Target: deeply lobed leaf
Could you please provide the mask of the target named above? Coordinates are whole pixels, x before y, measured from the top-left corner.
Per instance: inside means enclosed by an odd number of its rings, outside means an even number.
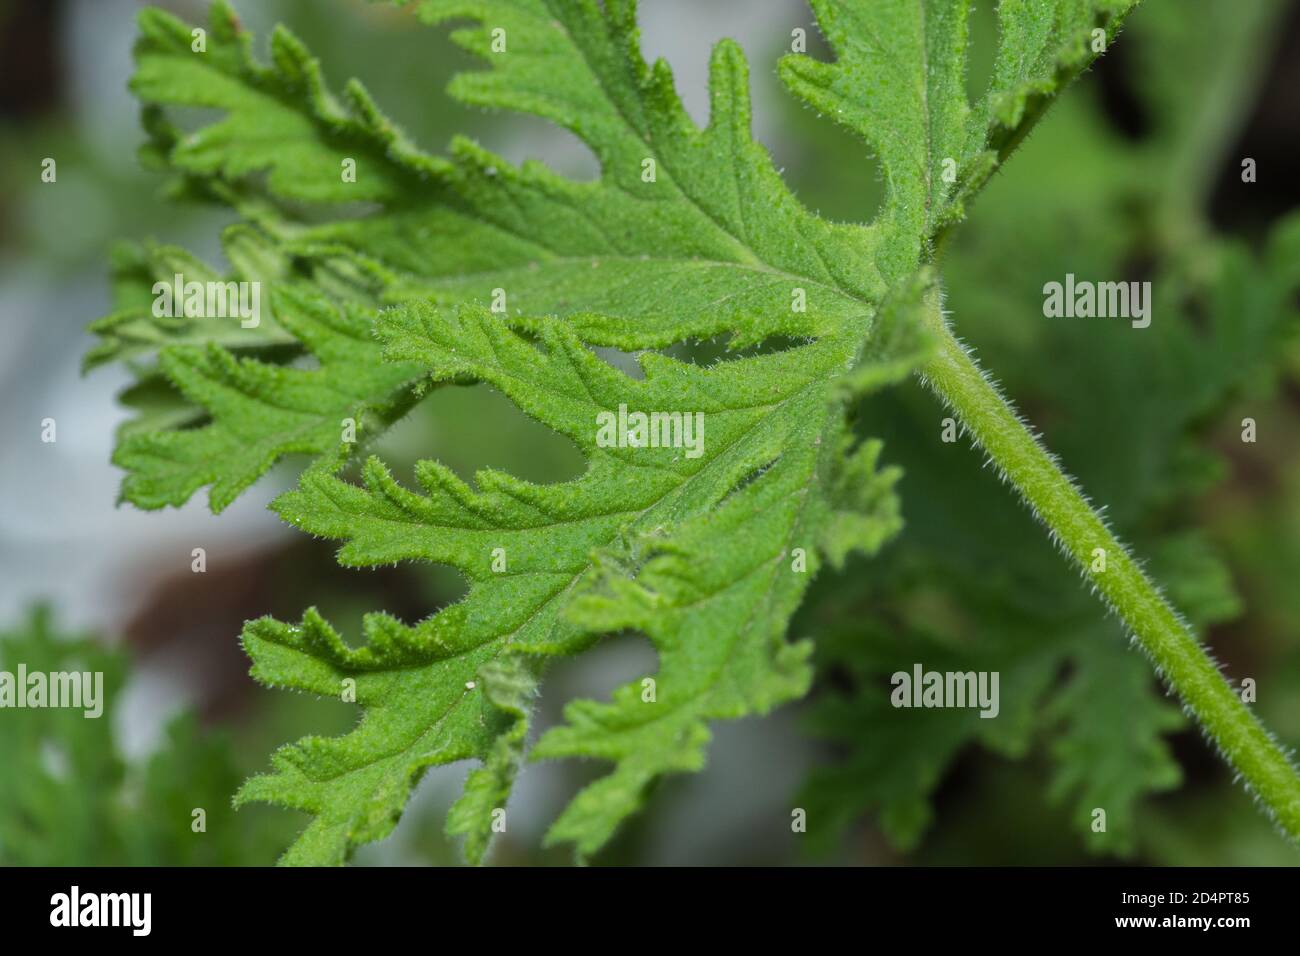
[[[179,174],[183,190],[234,205],[272,251],[275,323],[320,360],[318,369],[291,368],[216,344],[188,347],[192,326],[151,324],[132,311],[103,323],[104,358],[163,345],[158,364],[168,383],[212,420],[194,431],[134,429],[119,448],[126,498],[146,507],[181,503],[206,483],[219,510],[285,453],[309,452],[317,463],[275,509],[305,531],[341,539],[345,565],[428,559],[456,566],[471,582],[467,598],[412,627],[372,614],[356,650],[311,611],[299,626],[254,621],[243,636],[258,679],[334,697],[352,680],[365,718],[346,738],[308,738],[277,753],[271,773],[248,782],[239,799],[270,799],[317,815],[286,861],[341,862],[354,845],[387,834],[424,768],[473,756],[484,761],[449,820],[477,859],[524,746],[528,705],[542,656],[580,651],[596,633],[627,627],[645,631],[661,656],[654,701],[630,684],[605,704],[577,701],[535,750],[541,756],[602,756],[615,770],[580,794],[551,833],[589,853],[604,843],[658,774],[700,767],[710,720],[760,713],[808,688],[807,645],[786,643],[785,627],[822,555],[839,564],[852,550],[874,551],[898,529],[893,470],[877,470],[878,445],[848,438],[845,409],[864,392],[908,374],[925,348],[906,333],[932,281],[921,271],[935,240],[1022,133],[1033,107],[1086,65],[1090,30],[1113,34],[1132,0],[1003,3],[1000,64],[984,106],[972,110],[963,93],[966,3],[815,4],[838,58],[833,65],[787,58],[781,73],[794,92],[862,134],[880,160],[889,189],[885,213],[872,225],[832,224],[807,211],[788,191],[750,131],[747,64],[736,45],[719,43],[710,66],[711,121],[701,130],[685,115],[666,64],[641,59],[633,3],[531,0],[425,0],[417,9],[426,22],[472,19],[452,37],[494,67],[456,78],[451,92],[471,104],[531,111],[576,133],[602,163],[596,183],[572,183],[533,163],[517,168],[464,139],[443,160],[418,151],[354,81],[338,99],[325,88],[318,65],[286,30],[276,31],[269,66],[252,60],[248,39],[226,3],[214,3],[209,53],[194,54],[186,26],[158,11],[144,14],[133,89],[150,105],[218,107],[225,118],[185,136],[151,113],[149,158]],[[406,408],[417,373],[439,383],[483,381],[584,451],[589,468],[577,481],[542,487],[486,471],[473,489],[433,461],[417,466],[421,494],[403,488],[373,459],[357,486],[332,475],[349,450],[336,437],[341,418],[356,418],[371,435]],[[595,442],[597,415],[620,407],[703,414],[708,433],[699,458],[677,449],[608,449]],[[721,334],[738,348],[790,336],[797,346],[702,368],[653,353],[641,356],[642,380],[608,367],[591,348],[654,349]],[[376,207],[345,219],[334,206],[358,199]],[[356,161],[357,183],[340,180],[340,164]],[[509,571],[492,570],[493,548],[502,548]],[[495,29],[505,30],[506,53],[492,51]],[[386,363],[368,339],[372,328],[383,338]],[[319,290],[308,296],[293,284],[305,275]],[[294,203],[323,207],[300,221]]]

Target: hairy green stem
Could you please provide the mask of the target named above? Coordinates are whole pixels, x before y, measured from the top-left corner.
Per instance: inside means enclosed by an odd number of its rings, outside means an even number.
[[[1293,840],[1300,840],[1300,777],[1281,748],[1239,697],[1170,604],[1022,420],[944,322],[937,290],[927,307],[927,320],[938,342],[936,352],[921,370],[930,387],[959,415],[965,427],[989,456],[1139,641],[1161,673],[1243,779]]]

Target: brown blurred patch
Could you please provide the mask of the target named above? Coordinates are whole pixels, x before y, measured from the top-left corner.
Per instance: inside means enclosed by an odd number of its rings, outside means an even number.
[[[308,540],[300,540],[215,561],[210,556],[205,573],[192,573],[187,562],[178,570],[142,569],[134,579],[144,582],[142,603],[124,628],[124,639],[142,660],[166,658],[168,669],[184,673],[186,681],[198,684],[198,709],[205,720],[225,717],[242,709],[257,686],[248,675],[249,661],[237,640],[244,622],[267,614],[285,620],[298,620],[307,605],[327,602],[331,595],[347,594],[349,602],[371,609],[387,611],[410,623],[428,616],[437,606],[427,579],[411,566],[354,571],[337,565],[331,548]],[[357,635],[345,633],[345,640],[358,641]]]

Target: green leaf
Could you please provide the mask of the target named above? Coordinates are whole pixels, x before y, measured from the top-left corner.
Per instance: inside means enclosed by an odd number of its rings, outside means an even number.
[[[210,501],[213,512],[221,511],[280,458],[291,453],[313,454],[320,467],[337,467],[356,445],[400,416],[413,400],[409,386],[417,371],[413,367],[379,362],[377,345],[370,336],[371,318],[360,306],[337,306],[318,295],[278,288],[275,301],[280,323],[320,362],[314,369],[280,367],[249,358],[239,359],[221,346],[169,346],[160,353],[160,369],[187,400],[207,411],[211,421],[199,427],[164,431],[134,430],[122,437],[113,462],[127,471],[121,495],[143,509],[183,504],[198,488],[211,484]]]
[[[156,353],[162,347],[175,344],[198,345],[212,343],[234,350],[252,350],[296,344],[296,338],[277,324],[270,308],[260,309],[258,325],[246,328],[239,317],[199,317],[155,314],[156,282],[173,288],[177,274],[186,282],[213,282],[246,281],[268,284],[287,275],[288,268],[282,253],[257,231],[239,224],[226,230],[223,235],[224,253],[236,267],[232,275],[222,276],[178,246],[116,244],[112,258],[115,312],[90,324],[88,330],[102,339],[84,357],[83,366],[87,371],[109,362],[133,360]]]
[[[48,608],[37,608],[20,627],[0,632],[0,670],[14,676],[21,665],[27,675],[77,672],[87,693],[94,691],[96,716],[87,716],[88,707],[15,707],[11,701],[4,711],[5,730],[0,742],[0,864],[7,866],[264,865],[271,860],[266,848],[282,837],[283,824],[257,817],[236,819],[229,799],[240,778],[227,739],[201,731],[194,716],[183,712],[168,725],[162,743],[146,762],[128,763],[120,754],[112,731],[126,676],[126,655],[89,636],[71,636],[56,629]],[[195,808],[204,810],[204,828],[195,830]]]
[[[1038,107],[1091,59],[1090,28],[1112,34],[1133,0],[1002,4],[1002,49],[986,104],[973,110],[963,96],[967,3],[815,4],[838,61],[783,60],[782,75],[794,92],[864,136],[880,161],[888,190],[885,212],[871,225],[829,223],[799,204],[751,134],[747,65],[736,43],[720,42],[710,59],[710,122],[698,129],[681,106],[668,65],[642,60],[633,2],[426,0],[416,6],[425,21],[472,20],[451,36],[493,67],[455,78],[450,92],[469,104],[531,112],[571,131],[590,147],[602,167],[596,182],[572,183],[533,162],[518,168],[461,138],[445,160],[419,152],[353,81],[338,99],[324,87],[319,66],[286,30],[273,34],[271,65],[258,65],[229,6],[215,2],[208,54],[194,54],[186,26],[157,11],[144,14],[133,90],[152,107],[217,107],[224,118],[183,136],[152,115],[150,159],[181,174],[187,190],[228,201],[341,308],[342,319],[274,279],[276,320],[322,361],[310,372],[173,344],[159,354],[163,374],[213,421],[193,431],[131,432],[118,450],[128,499],[147,507],[180,503],[206,483],[219,510],[284,453],[306,451],[318,461],[274,508],[301,529],[344,541],[339,560],[354,567],[423,559],[456,566],[471,583],[466,599],[413,626],[372,614],[355,649],[311,611],[299,626],[254,621],[243,636],[258,679],[334,697],[354,687],[365,717],[350,736],[291,744],[240,795],[306,809],[316,816],[285,861],[340,863],[356,844],[387,835],[425,767],[473,756],[485,761],[449,821],[478,858],[523,748],[528,698],[544,657],[581,651],[604,631],[640,629],[660,654],[652,702],[639,682],[616,691],[609,703],[573,702],[536,755],[602,757],[615,767],[578,796],[550,833],[586,854],[600,848],[660,774],[700,768],[710,721],[762,712],[807,690],[809,644],[786,641],[786,625],[822,560],[877,550],[899,527],[892,469],[877,470],[879,443],[853,439],[845,418],[862,394],[907,375],[926,351],[915,312],[937,295],[925,265],[934,242],[1027,128]],[[484,382],[582,450],[589,466],[578,480],[540,487],[497,472],[481,472],[473,489],[434,461],[416,466],[419,493],[403,488],[372,458],[358,486],[332,475],[345,458],[336,431],[350,410],[380,427],[401,412],[414,368],[436,383]],[[701,448],[607,447],[597,441],[600,416],[624,408],[704,417]],[[639,355],[640,379],[609,366],[593,349],[651,350],[715,336],[760,353],[701,367],[654,352]],[[332,208],[353,199],[376,204],[354,217]],[[366,340],[372,323],[386,344],[384,365]],[[316,205],[310,221],[293,213],[295,202]],[[347,159],[356,162],[356,183],[339,175]],[[509,571],[493,569],[493,549],[504,554]]]
[[[272,195],[314,202],[378,201],[399,199],[413,180],[429,171],[429,160],[409,145],[403,135],[377,112],[360,83],[350,83],[341,102],[325,89],[318,65],[289,31],[278,28],[271,37],[272,67],[259,66],[250,54],[251,39],[227,2],[213,3],[206,49],[195,51],[190,26],[161,10],[145,9],[139,16],[141,34],[135,48],[136,70],[130,88],[144,102],[221,109],[225,118],[176,140],[165,162],[191,175],[233,181],[253,172],[267,171]],[[351,158],[359,165],[356,183],[345,183],[340,173],[342,160]]]
[[[1008,0],[998,5],[1000,41],[990,88],[976,110],[966,100],[965,79],[970,3],[964,0],[943,3],[883,0],[867,5],[812,0],[818,22],[837,55],[833,63],[824,63],[802,54],[787,55],[780,63],[781,77],[794,93],[864,138],[882,164],[887,184],[887,201],[881,219],[890,225],[887,275],[910,269],[924,241],[964,213],[963,201],[979,189],[1023,135],[1029,118],[1095,57],[1094,29],[1108,42],[1136,0]]]
[[[818,672],[836,675],[837,690],[825,686],[808,714],[809,730],[842,749],[842,758],[815,769],[798,796],[799,805],[808,810],[810,850],[824,855],[841,843],[846,832],[865,812],[876,812],[885,835],[898,850],[914,850],[933,818],[931,799],[953,759],[974,742],[1007,757],[1024,757],[1034,740],[1044,697],[1061,665],[1061,651],[1054,642],[1043,642],[1040,630],[1008,626],[1015,618],[1001,616],[997,632],[966,641],[901,622],[864,621],[861,609],[832,600],[830,607],[815,607],[820,631]],[[899,671],[910,676],[918,663],[927,671],[999,674],[997,718],[982,718],[976,708],[901,709],[893,706],[891,677]],[[912,594],[903,581],[889,580],[888,594]],[[885,603],[872,595],[871,603]]]
[[[617,692],[611,705],[571,704],[567,726],[543,737],[534,756],[590,755],[617,761],[615,772],[589,788],[557,823],[551,839],[571,839],[583,853],[597,850],[658,774],[700,767],[709,719],[764,712],[808,687],[807,645],[784,642],[785,622],[818,564],[817,547],[838,513],[836,551],[878,548],[899,526],[887,473],[848,494],[821,474],[838,460],[857,477],[873,479],[876,445],[847,456],[832,385],[853,343],[835,338],[704,368],[649,352],[641,357],[642,380],[609,366],[558,320],[504,320],[470,306],[451,314],[426,305],[385,313],[379,326],[390,358],[427,365],[435,381],[476,379],[493,385],[531,415],[574,441],[589,459],[588,471],[576,481],[539,487],[496,472],[480,472],[476,492],[434,461],[416,466],[423,495],[404,490],[374,458],[364,468],[364,488],[318,472],[274,503],[283,518],[311,533],[346,540],[338,559],[348,566],[377,566],[405,558],[455,565],[472,583],[466,600],[409,629],[381,617],[367,622],[367,648],[349,652],[323,622],[310,618],[297,630],[263,621],[244,635],[259,680],[323,692],[345,674],[357,673],[357,699],[368,715],[355,733],[337,741],[303,741],[278,755],[273,776],[252,780],[240,799],[271,799],[321,814],[287,858],[289,862],[341,862],[351,844],[386,833],[422,767],[475,755],[490,762],[452,818],[455,831],[470,833],[469,851],[480,852],[492,823],[480,788],[497,797],[520,738],[524,694],[514,690],[504,712],[488,702],[525,672],[523,659],[580,651],[595,633],[632,627],[646,632],[661,654],[654,702],[645,702],[640,682]],[[698,446],[606,448],[598,442],[598,416],[618,408],[678,411],[704,420]],[[794,547],[806,552],[802,570],[792,571]],[[505,743],[483,728],[510,728]]]
[[[316,817],[281,860],[285,863],[322,864],[343,862],[351,846],[385,837],[396,823],[412,787],[427,766],[474,757],[489,758],[499,737],[510,734],[512,718],[490,701],[488,687],[479,687],[476,678],[496,647],[475,645],[477,634],[494,631],[500,620],[473,621],[465,605],[458,605],[411,629],[384,615],[368,615],[364,624],[368,644],[358,651],[350,647],[311,609],[297,627],[262,618],[245,626],[243,645],[254,661],[253,677],[270,686],[288,687],[343,700],[349,691],[366,712],[358,727],[343,739],[308,738],[275,752],[271,773],[252,778],[237,794],[236,804],[266,800],[312,813]],[[485,788],[482,775],[468,793]],[[481,820],[475,823],[484,835],[490,831]]]
[[[85,709],[16,707],[10,702],[4,711],[5,731],[0,737],[0,762],[6,768],[0,779],[0,861],[8,865],[84,865],[92,859],[105,860],[120,851],[115,826],[104,826],[115,814],[114,804],[125,770],[113,744],[111,721],[106,713],[97,718],[86,718]],[[116,700],[125,681],[122,659],[88,638],[69,639],[55,634],[48,609],[38,607],[21,627],[0,634],[0,668],[15,681],[20,664],[29,674],[74,671],[102,674],[101,706]]]
[[[290,261],[307,263],[317,284],[334,295],[495,304],[499,289],[511,314],[567,315],[581,334],[584,314],[602,315],[604,341],[622,348],[648,348],[726,333],[738,348],[775,336],[821,336],[854,324],[861,332],[890,285],[909,279],[931,235],[957,210],[942,173],[950,142],[961,169],[1025,110],[1003,108],[997,119],[971,114],[961,90],[966,4],[935,4],[940,15],[917,19],[918,4],[881,3],[861,22],[829,2],[817,8],[826,30],[844,47],[835,66],[789,57],[782,70],[793,90],[844,120],[840,99],[816,98],[806,76],[834,77],[834,97],[876,104],[870,77],[894,91],[866,113],[851,111],[852,124],[879,154],[889,186],[888,211],[872,226],[827,223],[796,202],[749,131],[748,69],[738,47],[724,40],[710,65],[711,122],[698,131],[682,108],[666,64],[645,65],[637,48],[634,4],[578,4],[552,13],[541,0],[508,3],[424,2],[417,9],[428,22],[467,17],[506,31],[508,54],[494,55],[488,28],[457,30],[452,39],[493,62],[494,70],[457,76],[451,92],[471,104],[533,111],[582,137],[601,161],[602,177],[595,183],[572,183],[531,162],[518,169],[461,138],[447,160],[419,152],[353,81],[338,98],[324,86],[319,64],[286,29],[275,30],[270,65],[255,62],[249,37],[226,2],[213,3],[207,52],[194,52],[189,26],[161,11],[143,11],[133,91],[152,108],[201,106],[223,110],[224,119],[186,135],[149,113],[154,161],[208,187],[251,220],[240,241],[262,247],[234,277],[275,282]],[[1111,30],[1131,3],[1064,1],[1048,5],[1004,4],[999,74],[989,98],[1021,102],[1032,90],[1051,91],[1087,58],[1081,24],[1105,21]],[[170,341],[193,341],[191,323],[178,330],[138,316],[139,302],[97,325],[109,340],[87,358],[92,364]],[[190,478],[161,499],[150,484],[125,486],[124,497],[146,507],[182,501],[199,485]],[[917,41],[882,65],[870,37],[900,31]],[[215,477],[225,502],[250,482],[248,468]],[[329,221],[339,202],[378,202],[377,212]],[[321,205],[325,222],[295,222],[288,202]],[[899,72],[926,78],[917,92],[902,93]],[[345,182],[339,169],[349,159],[357,162],[357,182]],[[226,344],[213,328],[201,340]]]
[[[1147,794],[1176,788],[1183,776],[1162,735],[1185,726],[1186,721],[1179,709],[1152,693],[1150,671],[1132,651],[1119,642],[1093,639],[1079,645],[1074,675],[1047,707],[1048,720],[1065,720],[1063,731],[1050,748],[1056,765],[1048,793],[1059,802],[1069,798],[1071,820],[1081,834],[1089,835],[1084,844],[1093,852],[1111,852],[1127,856],[1134,851],[1136,831],[1134,812],[1139,799]]]

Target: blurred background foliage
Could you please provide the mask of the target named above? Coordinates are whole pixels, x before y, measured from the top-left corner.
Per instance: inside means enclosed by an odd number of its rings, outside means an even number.
[[[120,236],[182,244],[214,263],[225,213],[162,201],[158,178],[140,168],[138,111],[125,91],[136,2],[125,0],[0,0],[0,309],[8,348],[0,357],[4,490],[0,528],[0,661],[98,659],[111,679],[110,714],[95,722],[52,710],[0,713],[0,863],[271,863],[299,822],[288,811],[228,809],[229,792],[283,740],[353,723],[348,705],[256,690],[235,637],[247,617],[294,617],[312,603],[346,632],[378,606],[412,621],[457,598],[463,586],[443,569],[339,570],[328,545],[287,532],[263,506],[295,473],[283,466],[215,522],[197,499],[177,514],[112,511],[117,476],[106,462],[128,375],[108,367],[79,377],[85,322],[109,311],[109,246]],[[1054,107],[941,252],[948,306],[959,331],[1204,636],[1231,680],[1255,679],[1260,715],[1291,748],[1300,737],[1300,391],[1300,225],[1294,169],[1300,134],[1293,93],[1300,81],[1300,4],[1268,0],[1146,0],[1112,51]],[[599,863],[1294,864],[1297,859],[1156,681],[1148,665],[967,440],[941,442],[943,408],[914,383],[862,405],[859,429],[885,438],[885,459],[903,466],[904,533],[877,558],[820,578],[793,629],[818,641],[819,684],[808,701],[765,719],[718,728],[707,772],[661,784],[649,808],[600,856]],[[472,66],[439,32],[419,28],[407,12],[354,0],[249,0],[236,6],[262,47],[272,24],[287,22],[322,61],[331,84],[359,74],[378,102],[430,151],[464,131],[515,161],[534,156],[579,179],[595,175],[594,159],[571,137],[535,121],[465,110],[440,92],[453,71]],[[771,66],[799,26],[817,43],[811,15],[795,0],[655,0],[642,10],[647,55],[669,58],[689,110],[703,120],[707,46],[725,34],[741,40],[754,64],[756,130],[801,198],[833,220],[869,220],[882,200],[878,171],[858,142],[784,96]],[[380,443],[400,477],[421,456],[441,459],[466,477],[489,465],[538,481],[565,479],[582,467],[576,451],[484,387],[438,389]],[[539,851],[540,834],[592,768],[541,763],[522,772],[495,863],[566,862],[563,852]],[[999,670],[1002,715],[989,722],[966,710],[900,711],[887,706],[888,674],[921,661],[927,669]],[[357,863],[454,863],[441,821],[466,769],[430,772],[393,838],[359,853]],[[1153,324],[1043,318],[1042,286],[1071,272],[1081,278],[1152,281]],[[548,674],[536,730],[544,730],[573,695],[598,696],[654,666],[647,644],[623,635]],[[972,20],[971,94],[979,95],[992,64],[993,4],[979,3]],[[65,626],[120,636],[119,644],[56,638],[49,611],[25,612],[33,598],[49,598]],[[202,1],[161,4],[194,23],[205,20]],[[39,181],[42,158],[58,158],[58,188]],[[58,420],[58,443],[40,443],[39,421]],[[208,573],[190,573],[191,548],[208,551]],[[808,833],[791,833],[792,808],[808,810]],[[190,831],[195,806],[208,811],[206,833]],[[1256,443],[1240,440],[1244,417],[1257,421]],[[1106,833],[1090,829],[1096,807],[1107,809]],[[1243,159],[1256,160],[1257,182],[1242,182]]]

